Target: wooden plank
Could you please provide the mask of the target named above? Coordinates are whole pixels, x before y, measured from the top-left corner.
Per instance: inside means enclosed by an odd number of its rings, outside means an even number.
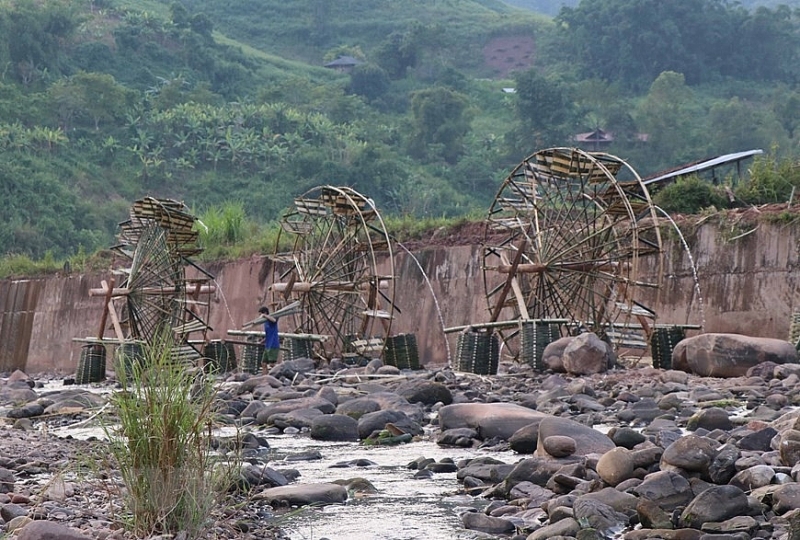
[[[117,316],[114,304],[113,305],[113,299],[108,302],[107,306],[108,312],[112,322],[117,339],[121,340],[125,340],[121,325]]]

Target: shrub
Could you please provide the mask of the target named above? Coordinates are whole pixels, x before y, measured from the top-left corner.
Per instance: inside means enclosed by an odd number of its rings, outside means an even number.
[[[654,197],[654,203],[665,211],[671,213],[695,214],[707,207],[726,208],[729,203],[721,189],[695,176],[680,178],[675,182],[664,187],[658,191]]]

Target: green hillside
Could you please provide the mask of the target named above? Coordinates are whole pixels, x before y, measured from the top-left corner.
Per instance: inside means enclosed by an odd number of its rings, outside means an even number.
[[[131,201],[147,194],[184,200],[195,212],[216,215],[232,208],[243,212],[248,234],[258,236],[279,217],[292,198],[319,184],[348,185],[374,198],[383,214],[412,221],[483,213],[507,172],[525,156],[543,147],[575,144],[574,135],[600,128],[615,134],[614,142],[606,150],[626,158],[643,174],[721,153],[764,147],[783,159],[795,156],[800,105],[800,36],[796,14],[780,7],[756,12],[715,0],[656,1],[584,0],[555,20],[493,0],[461,0],[223,1],[89,0],[64,1],[4,0],[0,2],[0,198],[4,228],[0,228],[0,251],[8,261],[23,257],[58,259],[108,246]],[[357,65],[345,73],[321,66],[341,56],[353,57]]]

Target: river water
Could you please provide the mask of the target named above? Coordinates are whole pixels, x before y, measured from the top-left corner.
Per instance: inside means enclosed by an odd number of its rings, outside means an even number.
[[[455,473],[438,473],[427,479],[414,479],[415,471],[406,466],[418,457],[431,458],[439,462],[442,458],[450,458],[456,461],[485,455],[511,464],[521,458],[511,451],[495,452],[473,449],[441,448],[434,441],[426,440],[395,446],[363,446],[358,443],[339,443],[315,441],[306,436],[277,435],[267,437],[272,449],[273,458],[268,465],[276,469],[291,468],[299,470],[301,474],[298,483],[322,482],[359,477],[368,479],[377,488],[378,494],[352,497],[346,504],[307,509],[288,517],[281,518],[281,525],[293,540],[401,540],[422,539],[433,540],[486,538],[482,534],[462,529],[459,512],[471,507],[480,510],[488,504],[488,500],[475,498],[462,494]],[[283,461],[285,455],[317,449],[322,454],[322,460],[310,461]],[[366,467],[330,468],[333,464],[355,460],[364,458],[376,464]]]

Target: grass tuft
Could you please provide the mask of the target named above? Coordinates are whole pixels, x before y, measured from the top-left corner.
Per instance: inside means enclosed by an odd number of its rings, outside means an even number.
[[[132,530],[138,534],[169,534],[183,531],[191,538],[199,537],[209,515],[221,495],[217,468],[213,466],[210,445],[214,395],[212,383],[202,375],[170,360],[171,340],[161,339],[144,347],[143,358],[138,361],[123,359],[117,371],[123,389],[114,394],[111,401],[119,420],[118,427],[106,427],[106,433],[111,444],[111,451],[118,464],[125,488],[124,498]]]

